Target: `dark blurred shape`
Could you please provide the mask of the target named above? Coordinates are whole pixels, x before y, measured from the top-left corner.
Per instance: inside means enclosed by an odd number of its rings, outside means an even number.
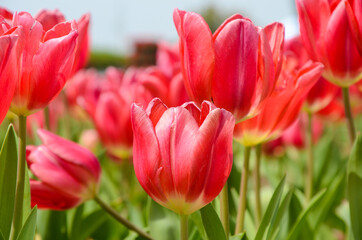
[[[135,51],[133,56],[132,57],[132,65],[135,66],[151,66],[156,65],[156,60],[157,44],[156,42],[148,41],[137,41],[134,43],[134,47]]]
[[[229,16],[224,13],[223,14],[218,11],[215,6],[211,5],[207,7],[200,11],[201,16],[204,18],[212,32],[215,32],[216,30],[223,22],[223,21]]]

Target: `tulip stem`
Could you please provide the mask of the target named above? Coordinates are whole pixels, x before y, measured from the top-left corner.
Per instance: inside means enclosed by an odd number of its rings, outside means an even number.
[[[313,139],[312,118],[312,113],[308,113],[307,128],[306,134],[307,162],[307,169],[306,184],[306,188],[305,192],[306,200],[308,201],[312,198],[313,194],[313,178],[314,166],[313,145]]]
[[[347,122],[347,126],[349,131],[349,135],[352,143],[354,142],[355,136],[355,129],[354,122],[351,110],[349,92],[349,88],[347,87],[342,87],[343,98],[345,113],[346,118]]]
[[[180,218],[180,228],[181,238],[179,239],[183,240],[187,240],[188,238],[188,215],[182,215],[181,213]]]
[[[248,181],[249,164],[251,147],[245,147],[244,152],[244,162],[243,166],[242,173],[240,188],[240,192],[238,206],[237,220],[236,224],[235,233],[236,235],[244,230],[244,224],[246,205],[246,196]]]
[[[23,213],[25,181],[26,161],[26,121],[27,117],[19,115],[19,140],[18,157],[17,180],[16,185],[15,202],[13,218],[13,224],[10,239],[17,239],[18,234],[19,234],[22,227],[23,221]]]
[[[44,112],[45,126],[46,130],[51,131],[50,128],[50,114],[49,105],[44,108]]]
[[[229,239],[229,211],[228,192],[228,185],[227,180],[220,194],[220,212],[221,220],[227,239]]]
[[[262,155],[261,148],[262,144],[260,144],[255,147],[256,157],[254,172],[255,192],[255,203],[256,225],[257,229],[259,225],[260,224],[262,215],[262,211],[260,195],[260,169],[261,153]]]
[[[140,236],[146,239],[153,239],[151,236],[139,228],[129,221],[123,217],[116,211],[106,203],[97,196],[94,199],[102,208],[116,220],[122,224],[129,229],[135,232]]]

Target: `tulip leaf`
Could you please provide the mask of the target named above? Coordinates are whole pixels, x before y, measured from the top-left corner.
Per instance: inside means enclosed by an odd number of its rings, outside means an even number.
[[[200,210],[204,227],[207,235],[210,240],[225,240],[227,239],[221,222],[214,208],[211,204],[208,204]]]
[[[314,196],[308,205],[299,215],[296,221],[293,226],[288,235],[287,240],[292,240],[297,239],[298,236],[300,232],[303,227],[307,222],[307,218],[309,214],[316,206],[320,206],[319,204],[325,195],[326,194],[326,190],[325,189],[321,191],[316,195]]]
[[[0,240],[5,240],[5,238],[2,232],[1,231],[0,229]]]
[[[286,216],[286,212],[288,211],[289,207],[292,197],[294,189],[291,189],[285,197],[281,203],[279,208],[273,225],[269,228],[266,239],[276,239],[276,237],[282,226],[283,221]]]
[[[274,223],[274,221],[278,212],[279,205],[283,190],[285,183],[285,175],[282,180],[281,180],[273,194],[266,211],[263,217],[254,240],[259,240],[263,239],[264,234],[268,226],[272,227]]]
[[[240,233],[231,237],[230,240],[248,240],[247,236],[245,232],[241,233]]]
[[[66,213],[65,211],[57,211],[49,210],[47,211],[42,211],[37,215],[39,215],[39,219],[38,224],[39,222],[39,227],[38,231],[41,235],[42,239],[46,240],[50,240],[54,239],[61,240],[67,239]]]
[[[103,224],[109,217],[106,212],[102,209],[99,209],[86,216],[87,217],[83,218],[81,226],[82,231],[79,232],[78,239],[87,239],[93,232],[97,230],[97,228]]]
[[[362,227],[361,229],[362,223],[362,193],[361,189],[362,183],[362,136],[358,135],[353,146],[348,164],[348,171],[347,196],[349,201],[350,213],[351,225],[353,234],[355,239],[362,239]]]
[[[84,204],[81,204],[80,206],[73,210],[74,212],[72,216],[71,217],[71,221],[68,221],[72,224],[68,225],[70,240],[74,240],[79,239],[78,236],[80,233],[81,229],[81,225],[84,208]]]
[[[149,224],[150,232],[151,236],[158,240],[170,240],[177,239],[180,231],[179,226],[179,221],[178,216],[149,198],[149,211],[148,215],[149,219]]]
[[[17,174],[17,138],[14,129],[12,125],[10,125],[7,131],[7,133],[1,149],[0,158],[0,211],[1,215],[0,220],[0,229],[5,239],[9,239],[10,232],[13,216],[15,197],[16,182]]]
[[[31,206],[31,200],[30,185],[28,169],[27,165],[26,163],[25,167],[24,192],[23,209],[23,225],[27,217],[30,213],[32,211]]]
[[[30,213],[30,214],[26,219],[24,224],[17,238],[17,240],[33,240],[35,236],[36,225],[37,213],[37,207],[35,206]]]

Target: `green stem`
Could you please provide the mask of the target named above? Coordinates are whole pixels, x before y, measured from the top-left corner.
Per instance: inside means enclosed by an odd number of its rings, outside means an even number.
[[[349,90],[348,87],[344,88],[345,87],[342,87],[343,99],[345,112],[345,116],[347,121],[347,126],[349,131],[349,135],[352,143],[354,142],[355,136],[355,129],[354,122],[351,110],[349,94]]]
[[[129,229],[135,232],[140,236],[146,239],[153,239],[150,235],[145,232],[123,217],[111,207],[97,196],[94,199],[102,208],[116,220],[122,224]]]
[[[180,215],[180,228],[181,238],[179,239],[183,240],[187,240],[188,238],[188,215]]]
[[[45,126],[46,130],[50,131],[51,130],[50,127],[50,115],[49,106],[46,106],[44,109],[44,110]]]
[[[229,211],[228,192],[228,183],[226,182],[219,196],[220,196],[220,212],[221,220],[227,239],[229,239]]]
[[[261,151],[261,144],[260,144],[255,147],[256,154],[256,158],[254,172],[255,192],[255,204],[256,222],[256,226],[258,227],[261,221],[262,215],[262,211],[260,193],[260,171]]]
[[[10,238],[12,240],[16,239],[22,227],[23,221],[23,206],[25,182],[26,158],[26,122],[27,116],[19,116],[19,137],[18,162],[17,177],[16,188],[15,203],[13,219],[13,225]]]
[[[246,196],[248,181],[249,164],[251,147],[245,147],[244,152],[244,161],[241,180],[240,188],[240,192],[238,206],[237,221],[236,223],[235,234],[241,233],[244,229],[244,224],[246,205]]]
[[[307,158],[307,169],[306,184],[306,188],[305,192],[306,200],[309,202],[313,195],[313,180],[314,164],[314,160],[313,151],[314,153],[313,146],[313,138],[312,117],[312,113],[308,113],[307,127],[306,132],[306,138]]]

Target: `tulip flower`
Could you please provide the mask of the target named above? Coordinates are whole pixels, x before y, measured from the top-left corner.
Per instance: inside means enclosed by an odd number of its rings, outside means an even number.
[[[18,51],[18,47],[17,43],[18,37],[17,33],[22,34],[21,29],[11,28],[4,18],[0,15],[0,26],[1,24],[0,33],[0,83],[0,94],[1,98],[0,105],[0,123],[2,122],[10,106],[14,92],[16,84],[17,76],[17,71],[16,71],[20,57],[20,52]]]
[[[13,17],[12,26],[22,26],[24,34],[19,38],[19,42],[23,47],[21,54],[21,60],[17,85],[11,106],[11,111],[18,115],[27,116],[43,108],[60,92],[69,76],[73,67],[75,49],[78,33],[74,25],[70,22],[63,22],[58,24],[51,29],[45,32],[41,24],[37,21],[27,12],[15,13]]]
[[[339,87],[331,83],[321,76],[319,79],[309,92],[306,98],[305,107],[306,111],[311,113],[315,113],[327,106],[335,97],[338,92]],[[305,63],[311,60],[309,57],[300,37],[301,36],[299,36],[292,38],[285,41],[284,50],[284,54],[289,56],[287,58],[295,58],[296,64],[297,64],[297,68],[301,68]]]
[[[361,1],[342,0],[333,1],[323,0],[296,0],[300,26],[301,37],[306,48],[312,60],[322,62],[325,66],[323,76],[331,82],[342,87],[348,87],[362,78],[362,17],[361,13],[362,9],[362,5]]]
[[[263,109],[256,117],[249,119],[237,124],[235,127],[234,138],[245,146],[255,146],[261,143],[277,138],[296,120],[298,116],[305,98],[309,91],[317,81],[319,78],[323,69],[323,65],[319,63],[308,63],[301,69],[296,72],[295,69],[288,69],[290,62],[287,58],[283,65],[287,69],[283,69],[277,85],[276,90],[271,97],[267,100]]]
[[[62,210],[71,208],[76,206],[87,200],[92,199],[96,196],[100,179],[101,169],[100,165],[97,159],[91,152],[77,144],[68,140],[62,138],[52,133],[45,130],[39,129],[38,134],[43,143],[41,146],[27,146],[27,160],[30,171],[36,176],[38,180],[30,180],[31,194],[31,202],[32,206],[37,206],[42,209],[47,209]]]
[[[134,135],[133,163],[136,175],[141,185],[150,197],[163,206],[183,215],[188,215],[209,203],[217,196],[223,187],[230,173],[232,165],[232,134],[235,122],[232,114],[225,110],[217,108],[210,102],[203,102],[200,110],[194,103],[189,102],[180,107],[168,108],[158,99],[154,99],[148,106],[145,112],[140,106],[133,104],[131,109],[132,123]]]
[[[180,40],[181,69],[187,91],[191,99],[199,104],[204,100],[213,101],[217,107],[221,107],[233,113],[237,121],[254,116],[262,107],[264,102],[272,93],[281,68],[284,36],[284,29],[281,23],[273,23],[262,29],[256,26],[248,19],[238,14],[231,16],[212,34],[205,20],[199,15],[195,13],[182,11],[177,9],[173,13],[173,18]]]
[[[77,45],[76,49],[75,58],[72,71],[72,75],[80,69],[84,67],[89,59],[90,53],[89,25],[90,21],[90,14],[88,13],[82,16],[78,21],[76,21],[78,32]],[[40,22],[43,26],[44,31],[48,31],[57,24],[66,21],[64,16],[58,9],[52,10],[48,10],[42,9],[35,17],[35,19]]]

